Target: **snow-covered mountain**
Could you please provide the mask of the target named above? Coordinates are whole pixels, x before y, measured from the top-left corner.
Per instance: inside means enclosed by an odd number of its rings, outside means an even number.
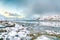
[[[60,21],[60,16],[58,15],[53,15],[49,16],[43,16],[36,19],[38,20],[56,20]]]

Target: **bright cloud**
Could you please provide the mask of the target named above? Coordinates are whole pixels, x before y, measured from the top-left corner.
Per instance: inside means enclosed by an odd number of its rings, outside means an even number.
[[[11,15],[9,14],[12,14],[3,10],[0,10],[0,14],[8,18],[23,18],[25,17],[20,15],[14,16],[13,15],[15,14]]]

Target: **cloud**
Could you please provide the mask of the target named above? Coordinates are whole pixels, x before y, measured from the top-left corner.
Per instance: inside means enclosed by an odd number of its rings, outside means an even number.
[[[27,12],[25,13],[27,15],[27,18],[33,18],[35,14],[39,16],[40,15],[41,16],[41,15],[46,15],[49,14],[52,15],[53,14],[54,15],[54,14],[60,15],[60,0],[29,0],[29,3],[28,4],[27,7],[29,9],[25,10]],[[35,18],[36,18],[36,15]],[[26,13],[27,13],[27,14]]]
[[[2,0],[4,1],[0,1],[0,9],[6,10],[7,11],[12,13],[7,14],[3,14],[5,15],[9,16],[7,15],[12,16],[17,16],[20,18],[20,16],[21,16],[25,18],[23,19],[32,19],[37,17],[38,15],[38,17],[44,15],[50,14],[50,15],[54,14],[53,15],[55,14],[60,15],[60,0]],[[17,15],[21,15],[19,16]]]
[[[5,10],[0,10],[0,15],[4,16],[6,18],[14,18],[12,19],[17,18],[24,18],[24,16],[16,14],[17,13],[12,13],[4,11]]]

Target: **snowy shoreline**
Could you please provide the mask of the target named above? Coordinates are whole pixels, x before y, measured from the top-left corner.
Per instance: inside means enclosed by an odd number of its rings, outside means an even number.
[[[33,40],[34,39],[35,40],[35,38],[36,38],[42,35],[56,36],[57,37],[60,38],[60,33],[57,32],[53,30],[48,30],[46,29],[46,30],[42,30],[45,29],[44,26],[43,29],[41,29],[41,27],[39,27],[40,28],[40,30],[38,28],[35,28],[35,27],[38,27],[38,25],[35,26],[33,27],[34,26],[26,27],[27,26],[21,25],[21,24],[17,24],[17,23],[15,23],[15,27],[5,27],[5,28],[3,28],[3,30],[7,30],[7,32],[4,32],[0,35],[0,38],[3,38],[3,40],[10,39],[10,40],[22,40],[23,39],[23,40]],[[12,23],[13,24],[13,23]],[[46,28],[47,28],[47,27]]]

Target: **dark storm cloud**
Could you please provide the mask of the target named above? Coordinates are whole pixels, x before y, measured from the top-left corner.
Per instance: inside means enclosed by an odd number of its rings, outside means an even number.
[[[38,14],[46,12],[60,12],[60,1],[58,0],[38,0],[40,1],[36,1],[34,4],[33,6],[32,4],[32,12],[34,13],[38,13]]]
[[[51,14],[51,15],[54,14],[60,14],[60,0],[4,0],[4,4],[8,6],[8,7],[11,6],[16,7],[15,10],[16,8],[17,12],[20,12],[21,8],[23,11],[24,16],[25,14],[25,18],[30,19],[36,16],[37,15],[38,17],[38,15]]]
[[[34,14],[34,13],[37,14],[35,13],[41,14],[45,12],[60,12],[60,0],[4,0],[4,3],[8,5],[9,6],[10,5],[11,6],[15,6],[17,10],[20,10],[22,6],[23,11],[24,9],[23,10],[24,7],[28,8],[29,12],[30,10],[29,14],[30,12]]]

